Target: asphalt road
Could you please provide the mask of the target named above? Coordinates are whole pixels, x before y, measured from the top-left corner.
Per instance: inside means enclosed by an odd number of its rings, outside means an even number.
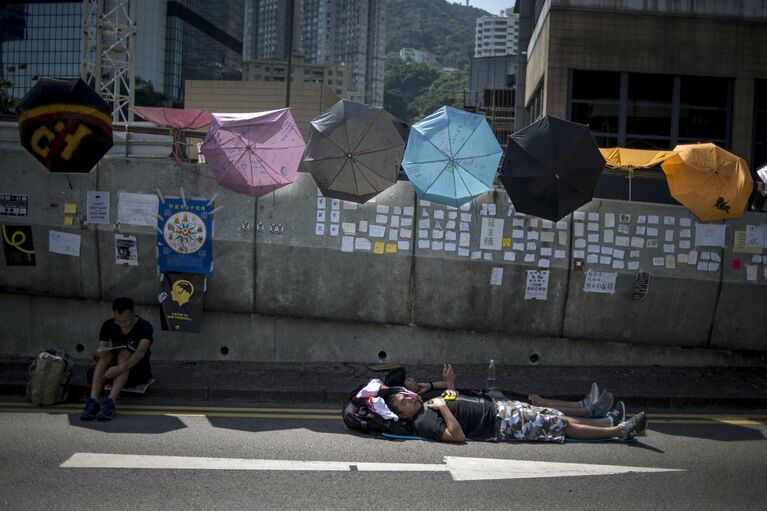
[[[82,423],[75,405],[38,410],[21,403],[0,403],[0,509],[230,509],[415,509],[419,510],[474,509],[764,509],[767,501],[767,411],[714,411],[669,415],[651,414],[651,429],[638,443],[500,444],[473,442],[458,446],[413,440],[399,441],[375,439],[346,432],[336,409],[211,406],[195,407],[121,406],[116,420],[106,423]],[[678,471],[634,472],[619,467],[670,469]],[[549,477],[518,478],[534,470]],[[133,468],[103,468],[109,464]]]

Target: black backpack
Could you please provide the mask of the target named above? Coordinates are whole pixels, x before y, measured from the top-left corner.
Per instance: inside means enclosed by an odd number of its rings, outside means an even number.
[[[350,429],[370,434],[379,435],[383,433],[389,433],[397,435],[405,435],[412,436],[413,432],[409,424],[405,424],[404,421],[387,420],[376,414],[368,408],[365,399],[360,399],[356,398],[357,393],[366,385],[364,384],[358,387],[352,392],[342,408],[342,418],[346,426]]]

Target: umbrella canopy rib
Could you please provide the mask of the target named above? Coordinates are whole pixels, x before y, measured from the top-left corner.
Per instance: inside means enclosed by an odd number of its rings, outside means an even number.
[[[455,175],[457,175],[466,189],[466,190],[470,192],[469,186],[468,186],[460,172],[456,172]],[[467,171],[467,173],[476,179],[481,182],[476,176]]]
[[[385,180],[388,179],[387,177],[380,174],[380,173],[366,165],[360,161],[355,159],[355,163],[365,168],[371,172],[371,173],[376,175]],[[372,187],[372,182],[371,185]]]
[[[480,178],[476,175],[468,168],[462,165],[461,165],[459,160],[456,160],[455,162],[457,166],[458,166],[464,171],[479,181],[482,182]],[[479,158],[491,156],[494,154],[490,154],[488,155],[478,156],[472,158]]]
[[[465,137],[465,139],[457,151],[452,151],[452,144],[451,147],[451,153],[456,156],[453,157],[458,160],[458,155],[463,148],[468,142],[477,130],[481,125],[481,122],[478,122],[474,127],[469,135]],[[448,132],[449,130],[449,125],[448,127]]]
[[[424,190],[427,191],[436,183],[444,172],[447,167],[449,163],[450,162],[446,162],[444,166],[439,172],[435,174],[434,179],[433,179],[429,182],[427,186],[424,187]]]
[[[275,183],[279,183],[283,180],[279,179],[283,176],[278,172],[269,164],[255,151],[253,151],[253,155],[260,161],[263,166],[265,170],[276,176],[280,176],[280,178],[276,178],[271,176]],[[261,150],[271,150],[279,148],[265,148]]]
[[[424,134],[419,132],[419,133],[423,139],[436,149],[439,153],[443,154],[448,160],[452,157],[451,156],[447,154],[434,144],[430,138],[429,138]],[[419,163],[435,163],[440,161],[442,160],[437,160],[434,162],[416,162]]]
[[[382,109],[375,118],[370,122],[366,125],[361,136],[360,136],[356,146],[349,151],[354,154],[356,153],[359,147],[362,143],[373,125],[380,116],[383,111]],[[347,129],[347,137],[348,135],[348,127]],[[344,124],[344,125],[346,129],[346,124]]]

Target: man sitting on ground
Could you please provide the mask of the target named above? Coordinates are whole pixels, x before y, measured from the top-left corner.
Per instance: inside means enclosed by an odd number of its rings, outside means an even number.
[[[153,329],[151,324],[134,313],[134,301],[126,296],[115,300],[112,305],[114,317],[105,321],[101,326],[98,347],[92,355],[96,364],[93,370],[90,396],[81,415],[81,420],[90,420],[97,419],[101,421],[113,419],[116,414],[115,401],[124,387],[144,384],[151,379],[150,359],[151,355],[150,347],[153,341]],[[100,397],[106,380],[112,380],[112,386],[108,396]]]

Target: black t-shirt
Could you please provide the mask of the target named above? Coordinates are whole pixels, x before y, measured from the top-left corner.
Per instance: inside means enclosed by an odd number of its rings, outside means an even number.
[[[150,343],[154,342],[152,335],[154,331],[150,322],[139,317],[136,322],[126,335],[114,319],[107,319],[101,326],[101,330],[99,333],[99,340],[111,343],[112,350],[122,348],[132,352],[136,350],[142,339],[149,339]],[[148,348],[142,359],[135,365],[149,366],[149,360],[152,355],[152,350]]]
[[[466,396],[458,395],[456,399],[447,401],[448,409],[452,412],[463,431],[466,438],[481,441],[496,440],[496,412],[495,405],[492,399],[475,396]],[[417,435],[437,441],[441,440],[446,427],[445,421],[439,412],[424,407],[423,411],[417,415],[413,422],[414,431]]]
[[[139,317],[129,333],[125,334],[117,323],[112,319],[106,320],[101,327],[99,337],[100,341],[110,342],[112,347],[115,352],[121,349],[126,349],[131,352],[135,352],[139,344],[142,339],[148,339],[152,344],[153,340],[153,326],[147,321]],[[131,386],[147,382],[152,376],[150,363],[151,353],[151,349],[148,348],[141,360],[134,366],[130,370],[128,378],[127,386]],[[111,363],[116,364],[116,356]]]
[[[126,335],[114,319],[109,319],[104,322],[101,327],[99,337],[99,341],[104,341],[111,342],[111,347],[114,348],[124,347],[132,352],[137,349],[141,339],[147,339],[153,343],[153,326],[147,321],[139,317],[132,328]],[[146,354],[149,354],[149,349]]]

